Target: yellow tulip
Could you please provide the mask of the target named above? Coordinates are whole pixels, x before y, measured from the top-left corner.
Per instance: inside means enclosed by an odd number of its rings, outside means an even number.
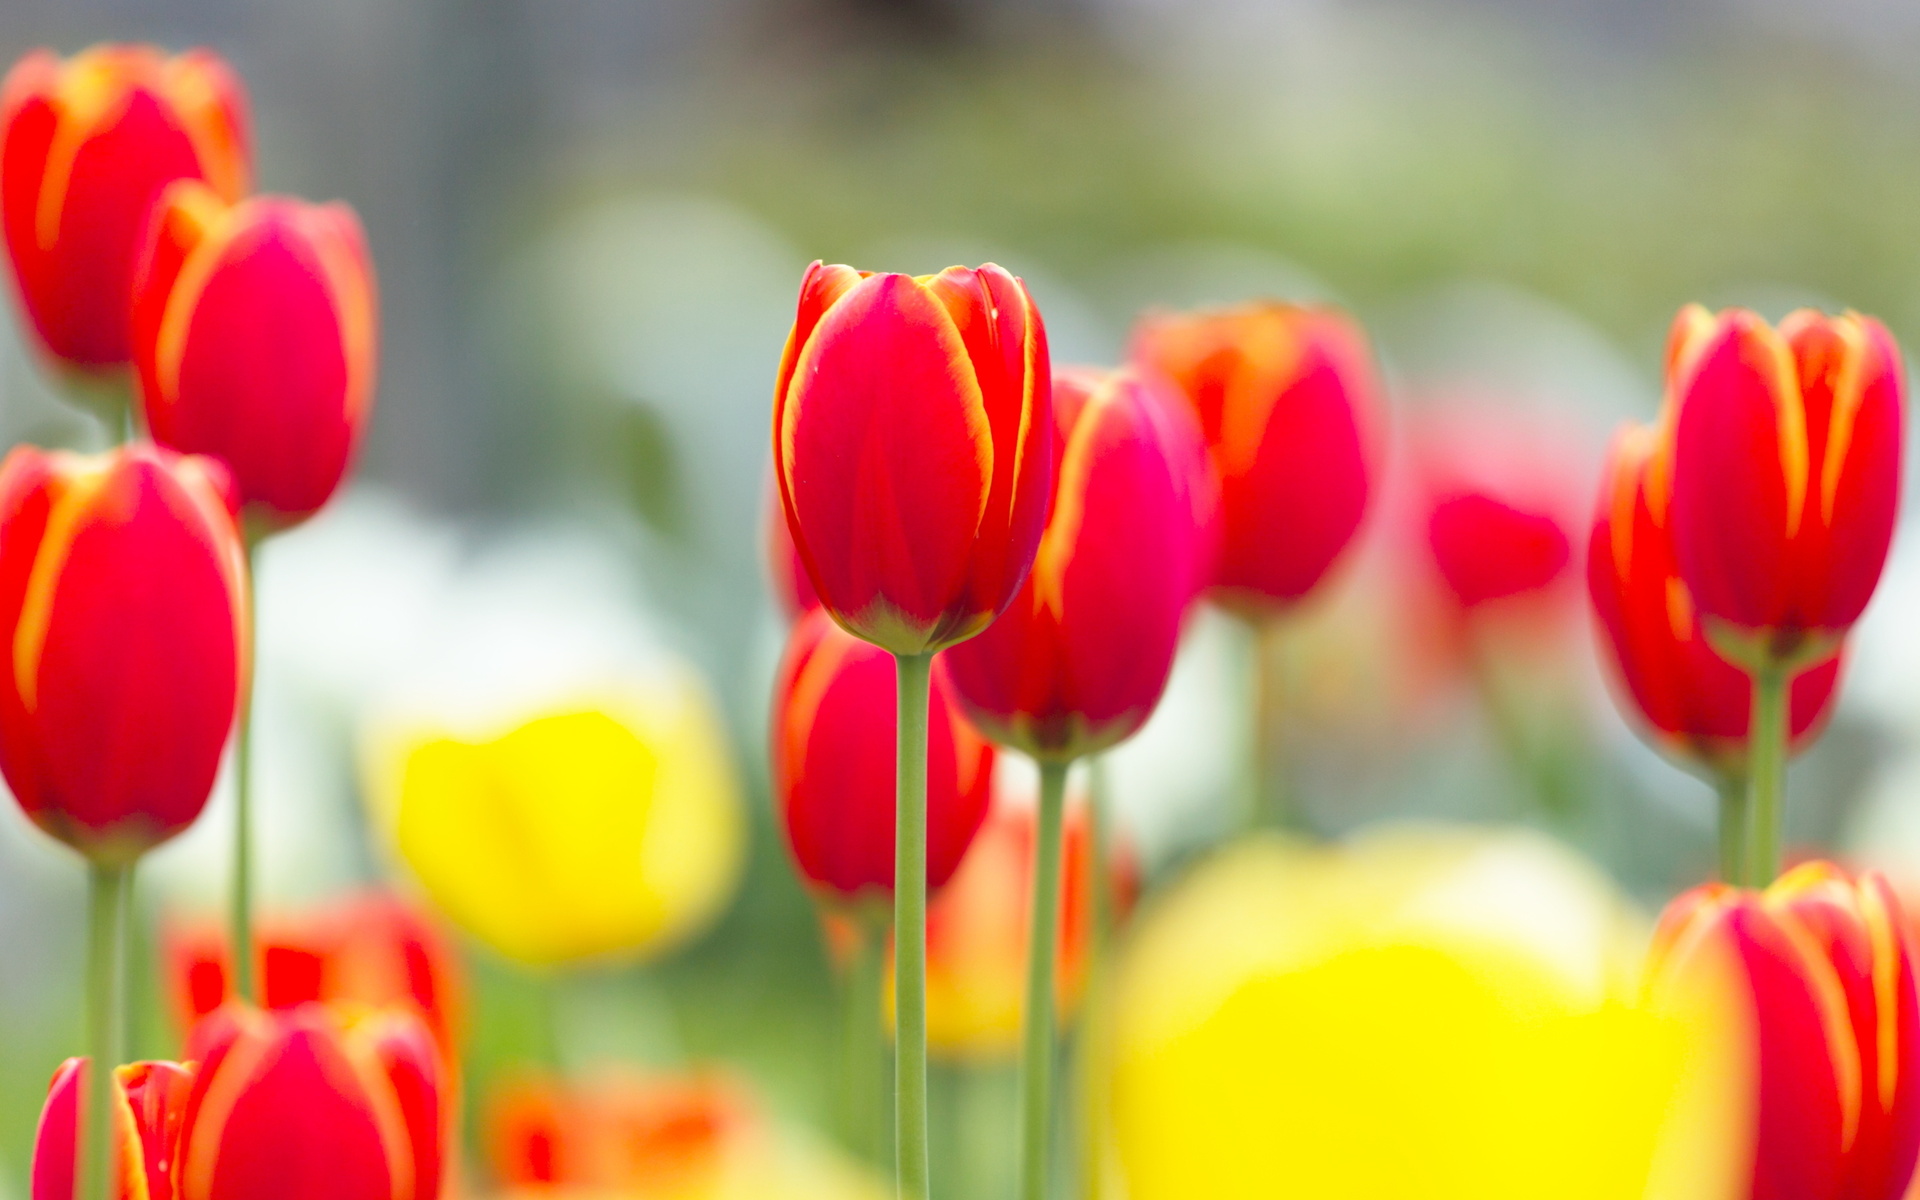
[[[489,737],[469,740],[430,723],[378,732],[369,740],[367,792],[396,849],[429,897],[457,924],[507,958],[532,966],[653,957],[707,926],[731,896],[742,866],[744,831],[739,789],[713,703],[693,680],[682,678],[647,695],[552,707]]]
[[[1638,979],[1648,929],[1597,871],[1537,835],[1405,827],[1324,851],[1273,840],[1245,843],[1200,866],[1146,916],[1120,964],[1108,1020],[1106,1169],[1120,1173],[1129,1200],[1303,1196],[1318,1200],[1700,1198],[1733,1196],[1738,1149],[1749,1130],[1751,1081],[1720,995],[1647,995]]]

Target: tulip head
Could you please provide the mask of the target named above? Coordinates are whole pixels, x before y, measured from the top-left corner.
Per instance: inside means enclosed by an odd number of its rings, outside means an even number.
[[[248,516],[269,528],[296,523],[319,509],[336,490],[372,412],[377,328],[373,272],[362,229],[352,209],[341,203],[316,205],[285,197],[261,196],[232,204],[204,184],[185,180],[169,188],[156,205],[133,291],[133,343],[147,428],[157,442],[180,451],[210,455],[228,464]]]
[[[134,270],[150,208],[164,189],[178,179],[200,180],[225,199],[236,200],[247,190],[251,170],[245,96],[237,78],[217,55],[200,49],[170,59],[148,46],[100,45],[64,61],[44,49],[21,58],[0,86],[0,216],[20,303],[47,353],[74,369],[95,370],[123,365],[133,358],[128,313]]]
[[[368,790],[398,852],[435,904],[457,925],[501,954],[525,965],[554,966],[598,959],[651,957],[679,944],[711,923],[731,895],[741,868],[744,835],[738,788],[719,719],[703,687],[689,675],[611,700],[566,706],[512,723],[505,732],[473,738],[431,724],[387,732],[370,746]]]
[[[1678,316],[1668,349],[1668,421],[1671,428],[1671,524],[1680,573],[1722,651],[1750,666],[1800,665],[1825,658],[1864,609],[1884,565],[1898,509],[1904,415],[1904,372],[1898,347],[1879,321],[1850,312],[1835,318],[1800,309],[1775,328],[1755,314],[1738,308],[1715,315],[1691,305]]]
[[[245,562],[221,466],[134,443],[92,458],[19,446],[0,465],[0,628],[9,650],[0,679],[0,766],[18,804],[37,825],[99,862],[126,862],[186,827],[206,804],[234,718],[244,670],[249,612]]]
[[[1462,492],[1438,498],[1428,515],[1428,541],[1436,567],[1449,593],[1465,611],[1489,602],[1544,589],[1560,577],[1570,559],[1570,538],[1553,515],[1517,507],[1484,492]]]
[[[1168,395],[1159,381],[1131,371],[1062,370],[1054,378],[1054,411],[1062,448],[1051,514],[1029,577],[1012,604],[983,634],[943,654],[956,692],[979,727],[992,738],[1042,758],[1066,760],[1103,750],[1135,732],[1152,712],[1165,686],[1188,605],[1205,580],[1213,558],[1217,493],[1197,427],[1177,396]]]
[[[1009,604],[1031,565],[1046,516],[1053,468],[1049,362],[1042,320],[1021,282],[992,264],[916,278],[814,263],[802,282],[797,315],[779,370],[773,409],[773,449],[779,491],[789,529],[821,601],[850,632],[899,655],[930,652],[977,635]]]
[[[1617,435],[1609,457],[1588,549],[1588,585],[1623,708],[1661,749],[1726,777],[1746,770],[1753,683],[1747,672],[1727,662],[1710,646],[1688,588],[1679,575],[1669,524],[1671,505],[1665,475],[1654,468],[1661,459],[1658,430],[1632,426]],[[1839,654],[1802,671],[1793,681],[1790,697],[1790,746],[1805,746],[1831,713],[1840,667]]]
[[[193,1078],[193,1067],[167,1062],[141,1062],[117,1068],[110,1076],[114,1092],[110,1109],[110,1128],[114,1144],[112,1184],[107,1194],[117,1200],[174,1200],[173,1167]],[[31,1200],[71,1200],[75,1193],[75,1145],[91,1068],[88,1059],[74,1058],[63,1063],[54,1076],[39,1121],[32,1155]]]
[[[774,792],[789,850],[803,878],[821,894],[843,900],[891,896],[894,881],[897,693],[896,665],[887,653],[840,630],[826,612],[816,609],[796,624],[776,685],[771,754]],[[986,815],[994,766],[994,750],[960,716],[943,658],[935,661],[928,714],[927,878],[930,889],[942,887],[956,870]]]
[[[1757,1078],[1757,1106],[1749,1146],[1750,1196],[1762,1200],[1897,1200],[1905,1194],[1920,1150],[1920,1019],[1912,955],[1894,892],[1877,873],[1851,878],[1830,864],[1815,862],[1793,869],[1762,893],[1712,883],[1681,896],[1668,907],[1654,942],[1654,982],[1715,978],[1733,999],[1724,1018],[1741,1032]]]
[[[1172,380],[1186,396],[1199,419],[1220,484],[1222,543],[1213,582],[1215,594],[1231,606],[1253,613],[1278,611],[1294,604],[1315,588],[1354,537],[1371,495],[1379,386],[1364,333],[1352,319],[1338,310],[1266,302],[1216,312],[1149,316],[1136,330],[1131,354],[1135,362]]]

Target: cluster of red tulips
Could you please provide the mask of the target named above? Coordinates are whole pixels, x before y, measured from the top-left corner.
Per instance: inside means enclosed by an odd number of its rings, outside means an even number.
[[[1022,284],[994,265],[915,278],[816,265],[807,274],[775,393],[773,445],[797,607],[823,609],[797,619],[777,698],[773,756],[791,852],[825,904],[879,938],[891,894],[897,1007],[896,1162],[902,1196],[925,1196],[924,898],[944,883],[983,820],[982,777],[994,760],[969,727],[1041,764],[1023,1065],[1022,1196],[1035,1200],[1049,1192],[1063,809],[1067,768],[1137,731],[1161,696],[1188,608],[1204,595],[1256,623],[1282,622],[1324,579],[1362,521],[1377,453],[1378,385],[1359,327],[1336,311],[1271,305],[1143,321],[1122,369],[1053,368],[1040,316]],[[1904,392],[1898,348],[1872,318],[1797,312],[1776,329],[1750,312],[1686,309],[1675,325],[1661,422],[1619,435],[1591,538],[1588,581],[1627,707],[1659,747],[1720,785],[1723,879],[1675,900],[1656,939],[1656,987],[1706,970],[1735,970],[1756,1025],[1759,1116],[1752,1196],[1894,1199],[1903,1194],[1920,1148],[1920,1019],[1905,924],[1886,881],[1811,862],[1779,876],[1784,757],[1815,731],[1834,694],[1843,646],[1883,570],[1898,507]],[[1571,549],[1553,522],[1470,493],[1435,505],[1428,531],[1445,581],[1466,608],[1539,586],[1563,569]]]
[[[17,62],[0,91],[0,212],[17,302],[50,369],[99,419],[113,448],[92,456],[17,446],[0,466],[0,619],[9,649],[0,692],[0,771],[27,817],[84,856],[91,876],[87,1056],[71,1059],[54,1078],[34,1152],[33,1197],[437,1197],[450,1124],[450,1055],[415,996],[306,996],[262,1006],[253,954],[234,955],[237,987],[192,1023],[185,1062],[122,1065],[125,915],[136,861],[200,817],[238,717],[241,745],[232,945],[252,947],[246,733],[251,674],[250,550],[324,506],[344,476],[373,404],[376,326],[372,269],[358,220],[347,206],[249,193],[252,158],[245,94],[230,67],[204,50],[169,58],[146,46],[101,46],[67,60],[39,51]]]

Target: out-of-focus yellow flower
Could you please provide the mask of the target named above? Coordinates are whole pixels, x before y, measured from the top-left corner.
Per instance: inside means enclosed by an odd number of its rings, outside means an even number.
[[[1734,1195],[1738,1153],[1751,1128],[1750,1081],[1726,995],[1643,991],[1639,977],[1647,928],[1592,867],[1537,835],[1408,827],[1369,835],[1345,847],[1318,851],[1279,841],[1248,842],[1202,866],[1146,916],[1121,965],[1110,1015],[1108,1169],[1122,1173],[1129,1200],[1305,1196],[1318,1200],[1708,1198]]]
[[[368,793],[398,852],[434,902],[457,924],[508,958],[537,967],[596,959],[650,957],[705,927],[732,894],[742,863],[744,834],[738,786],[713,704],[695,680],[678,676],[648,694],[549,708],[492,737],[469,739],[428,723],[376,731],[367,744]]]

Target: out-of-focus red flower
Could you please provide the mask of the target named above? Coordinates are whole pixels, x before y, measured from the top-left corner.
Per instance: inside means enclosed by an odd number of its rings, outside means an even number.
[[[1013,603],[984,633],[942,654],[955,692],[989,737],[1041,757],[1066,760],[1097,752],[1131,735],[1149,717],[1165,686],[1188,604],[1205,581],[1214,550],[1217,492],[1197,429],[1178,397],[1164,394],[1159,383],[1130,371],[1062,370],[1054,378],[1054,409],[1062,447],[1052,513],[1032,571]]]
[[[186,1063],[142,1063],[117,1069],[114,1114],[117,1196],[129,1200],[436,1200],[443,1195],[451,1126],[438,1053],[424,1025],[407,1009],[342,1011],[313,1004],[272,1014],[235,1006],[222,1009],[194,1029]],[[71,1200],[74,1146],[86,1062],[75,1058],[57,1072],[41,1117],[33,1166],[33,1200]]]
[[[997,1060],[1013,1058],[1020,1045],[1038,803],[1031,791],[1002,787],[997,793],[989,817],[947,889],[929,903],[927,932],[928,1041],[931,1052],[952,1059]],[[1063,823],[1063,891],[1055,969],[1056,1014],[1062,1022],[1069,1021],[1087,983],[1093,930],[1094,842],[1090,807],[1076,795],[1068,802]],[[1124,914],[1137,894],[1139,874],[1131,849],[1123,842],[1110,851],[1108,879],[1112,913]]]
[[[513,1082],[492,1099],[487,1141],[494,1177],[508,1189],[550,1185],[628,1190],[649,1196],[706,1195],[729,1169],[731,1160],[762,1138],[762,1119],[745,1091],[724,1077],[710,1072],[670,1077],[610,1077],[591,1085],[569,1087],[555,1080],[532,1075]]]
[[[1235,608],[1260,613],[1286,608],[1312,591],[1353,538],[1371,496],[1379,386],[1364,332],[1339,310],[1264,302],[1213,312],[1149,315],[1135,331],[1131,355],[1136,362],[1173,380],[1189,399],[1200,421],[1221,486],[1222,546],[1213,582],[1216,595]]]
[[[0,768],[21,808],[42,828],[100,862],[125,862],[183,829],[198,815],[208,798],[236,710],[246,650],[249,607],[243,551],[227,493],[226,472],[216,463],[139,444],[92,458],[19,446],[0,465],[0,627],[10,651],[0,685]]]
[[[773,503],[766,527],[765,544],[770,584],[783,613],[790,619],[797,619],[819,604],[819,597],[793,539],[777,491],[772,496]]]
[[[1428,543],[1441,578],[1462,607],[1470,609],[1488,602],[1542,589],[1555,582],[1566,568],[1571,554],[1568,535],[1552,514],[1527,511],[1485,493],[1469,492],[1443,496],[1434,503],[1428,518]]]
[[[1920,1150],[1920,1019],[1911,949],[1898,902],[1886,881],[1872,872],[1853,880],[1831,864],[1815,862],[1793,869],[1762,893],[1710,883],[1672,902],[1656,935],[1653,956],[1655,986],[1703,979],[1721,984],[1735,1000],[1726,1019],[1745,1022],[1751,1036],[1757,1086],[1751,1195],[1756,1200],[1898,1200],[1905,1192]]]
[[[19,59],[0,87],[0,216],[21,304],[48,353],[74,367],[93,370],[126,364],[132,357],[129,322],[131,283],[149,211],[166,186],[180,179],[202,180],[220,196],[236,201],[247,190],[251,169],[245,96],[237,77],[218,56],[204,49],[169,58],[151,46],[101,44],[65,61],[42,49]]]
[[[373,269],[359,220],[345,203],[311,204],[287,197],[261,196],[230,204],[205,184],[189,181],[169,187],[156,206],[133,290],[133,341],[147,426],[157,442],[175,449],[218,457],[230,467],[247,514],[274,528],[303,520],[329,500],[343,476],[373,408],[377,330]]]
[[[1050,366],[1042,320],[1021,282],[993,264],[917,278],[814,263],[802,281],[797,316],[778,372],[772,426],[776,475],[788,526],[822,602],[849,631],[894,653],[920,654],[962,641],[983,630],[1010,602],[1031,566],[1046,517],[1053,470]]]
[[[1661,449],[1658,429],[1629,426],[1615,438],[1588,547],[1588,585],[1623,709],[1636,718],[1654,742],[1668,751],[1722,773],[1746,770],[1753,687],[1749,674],[1720,657],[1708,643],[1692,598],[1678,572],[1668,522],[1671,507],[1661,479],[1651,469]],[[1791,740],[1803,746],[1830,715],[1840,668],[1838,653],[1796,676],[1791,691]]]
[[[119,1200],[174,1200],[171,1166],[177,1155],[180,1132],[193,1080],[192,1068],[169,1062],[141,1062],[117,1068],[111,1075],[114,1092],[110,1118],[114,1150],[113,1181],[108,1193]],[[74,1147],[86,1087],[90,1086],[90,1067],[87,1059],[73,1057],[62,1064],[53,1077],[36,1132],[31,1173],[31,1200],[72,1200],[75,1194]]]
[[[842,899],[891,895],[894,877],[896,670],[887,653],[840,630],[824,610],[814,610],[794,628],[776,687],[771,752],[774,788],[790,853],[801,873],[815,889]],[[928,755],[927,881],[930,888],[942,887],[957,867],[986,815],[993,774],[994,750],[959,714],[943,663],[935,661],[929,710]]]
[[[1904,415],[1904,374],[1898,346],[1879,321],[1850,312],[1836,318],[1800,309],[1774,329],[1753,312],[1734,308],[1715,315],[1691,305],[1676,318],[1668,354],[1669,421],[1672,429],[1671,522],[1679,570],[1703,617],[1750,644],[1741,657],[1786,662],[1821,656],[1860,615],[1880,578],[1898,512]]]
[[[267,914],[255,924],[259,948],[261,1001],[268,1009],[287,1010],[311,1002],[344,1002],[375,1007],[411,1007],[427,1024],[449,1065],[457,1062],[457,1042],[464,1015],[464,982],[455,955],[442,930],[426,913],[390,894],[370,891],[299,913]],[[232,1000],[231,949],[223,922],[183,923],[168,929],[165,940],[170,990],[187,1029]]]

